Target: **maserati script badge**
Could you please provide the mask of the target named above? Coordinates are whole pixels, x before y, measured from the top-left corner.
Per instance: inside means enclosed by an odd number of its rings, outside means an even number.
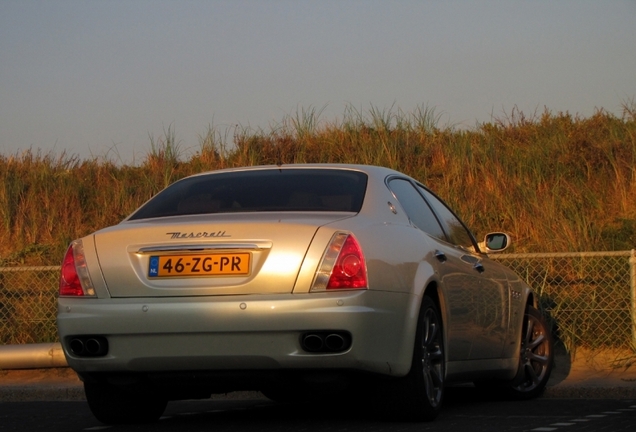
[[[192,232],[186,233],[188,232],[169,232],[165,234],[171,236],[171,239],[195,238],[203,238],[232,237],[229,235],[227,235],[225,231],[218,231],[214,232]]]

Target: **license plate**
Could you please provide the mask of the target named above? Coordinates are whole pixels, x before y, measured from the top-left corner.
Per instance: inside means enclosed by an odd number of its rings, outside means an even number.
[[[171,255],[166,255],[150,256],[148,277],[178,277],[201,276],[222,276],[245,275],[249,274],[251,253],[217,253],[219,254]]]

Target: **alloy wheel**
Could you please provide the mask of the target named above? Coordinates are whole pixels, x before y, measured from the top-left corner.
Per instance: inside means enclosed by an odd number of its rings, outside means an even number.
[[[540,314],[536,309],[532,308],[528,312],[525,317],[524,331],[522,337],[520,352],[520,373],[514,389],[523,393],[529,393],[545,385],[550,373],[552,365],[552,346],[550,336],[546,325]]]
[[[444,377],[444,359],[441,327],[439,319],[435,310],[429,307],[425,312],[423,319],[422,344],[422,369],[426,394],[430,404],[434,407],[438,406],[441,402],[443,393]]]

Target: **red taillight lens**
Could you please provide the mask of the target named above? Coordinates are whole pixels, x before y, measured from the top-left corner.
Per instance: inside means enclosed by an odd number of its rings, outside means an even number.
[[[83,296],[84,294],[75,266],[72,246],[69,247],[62,263],[60,282],[59,285],[59,296]]]
[[[361,248],[355,238],[350,234],[346,239],[340,252],[328,283],[326,289],[332,289],[355,288],[353,289],[367,288],[367,281],[366,268]]]
[[[365,259],[359,244],[353,235],[348,233],[336,233],[333,237],[324,255],[318,271],[311,289],[311,291],[319,291],[341,289],[368,289],[368,283]]]
[[[82,242],[76,239],[68,248],[62,263],[59,287],[59,296],[94,296],[95,292],[87,269]]]

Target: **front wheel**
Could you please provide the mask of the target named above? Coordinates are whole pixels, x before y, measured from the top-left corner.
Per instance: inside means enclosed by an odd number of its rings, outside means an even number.
[[[522,327],[521,342],[519,357],[519,368],[516,376],[506,387],[506,393],[511,397],[517,399],[530,399],[538,396],[543,392],[548,381],[553,367],[553,343],[550,331],[545,319],[539,311],[532,306],[528,306],[524,318],[524,323]]]

